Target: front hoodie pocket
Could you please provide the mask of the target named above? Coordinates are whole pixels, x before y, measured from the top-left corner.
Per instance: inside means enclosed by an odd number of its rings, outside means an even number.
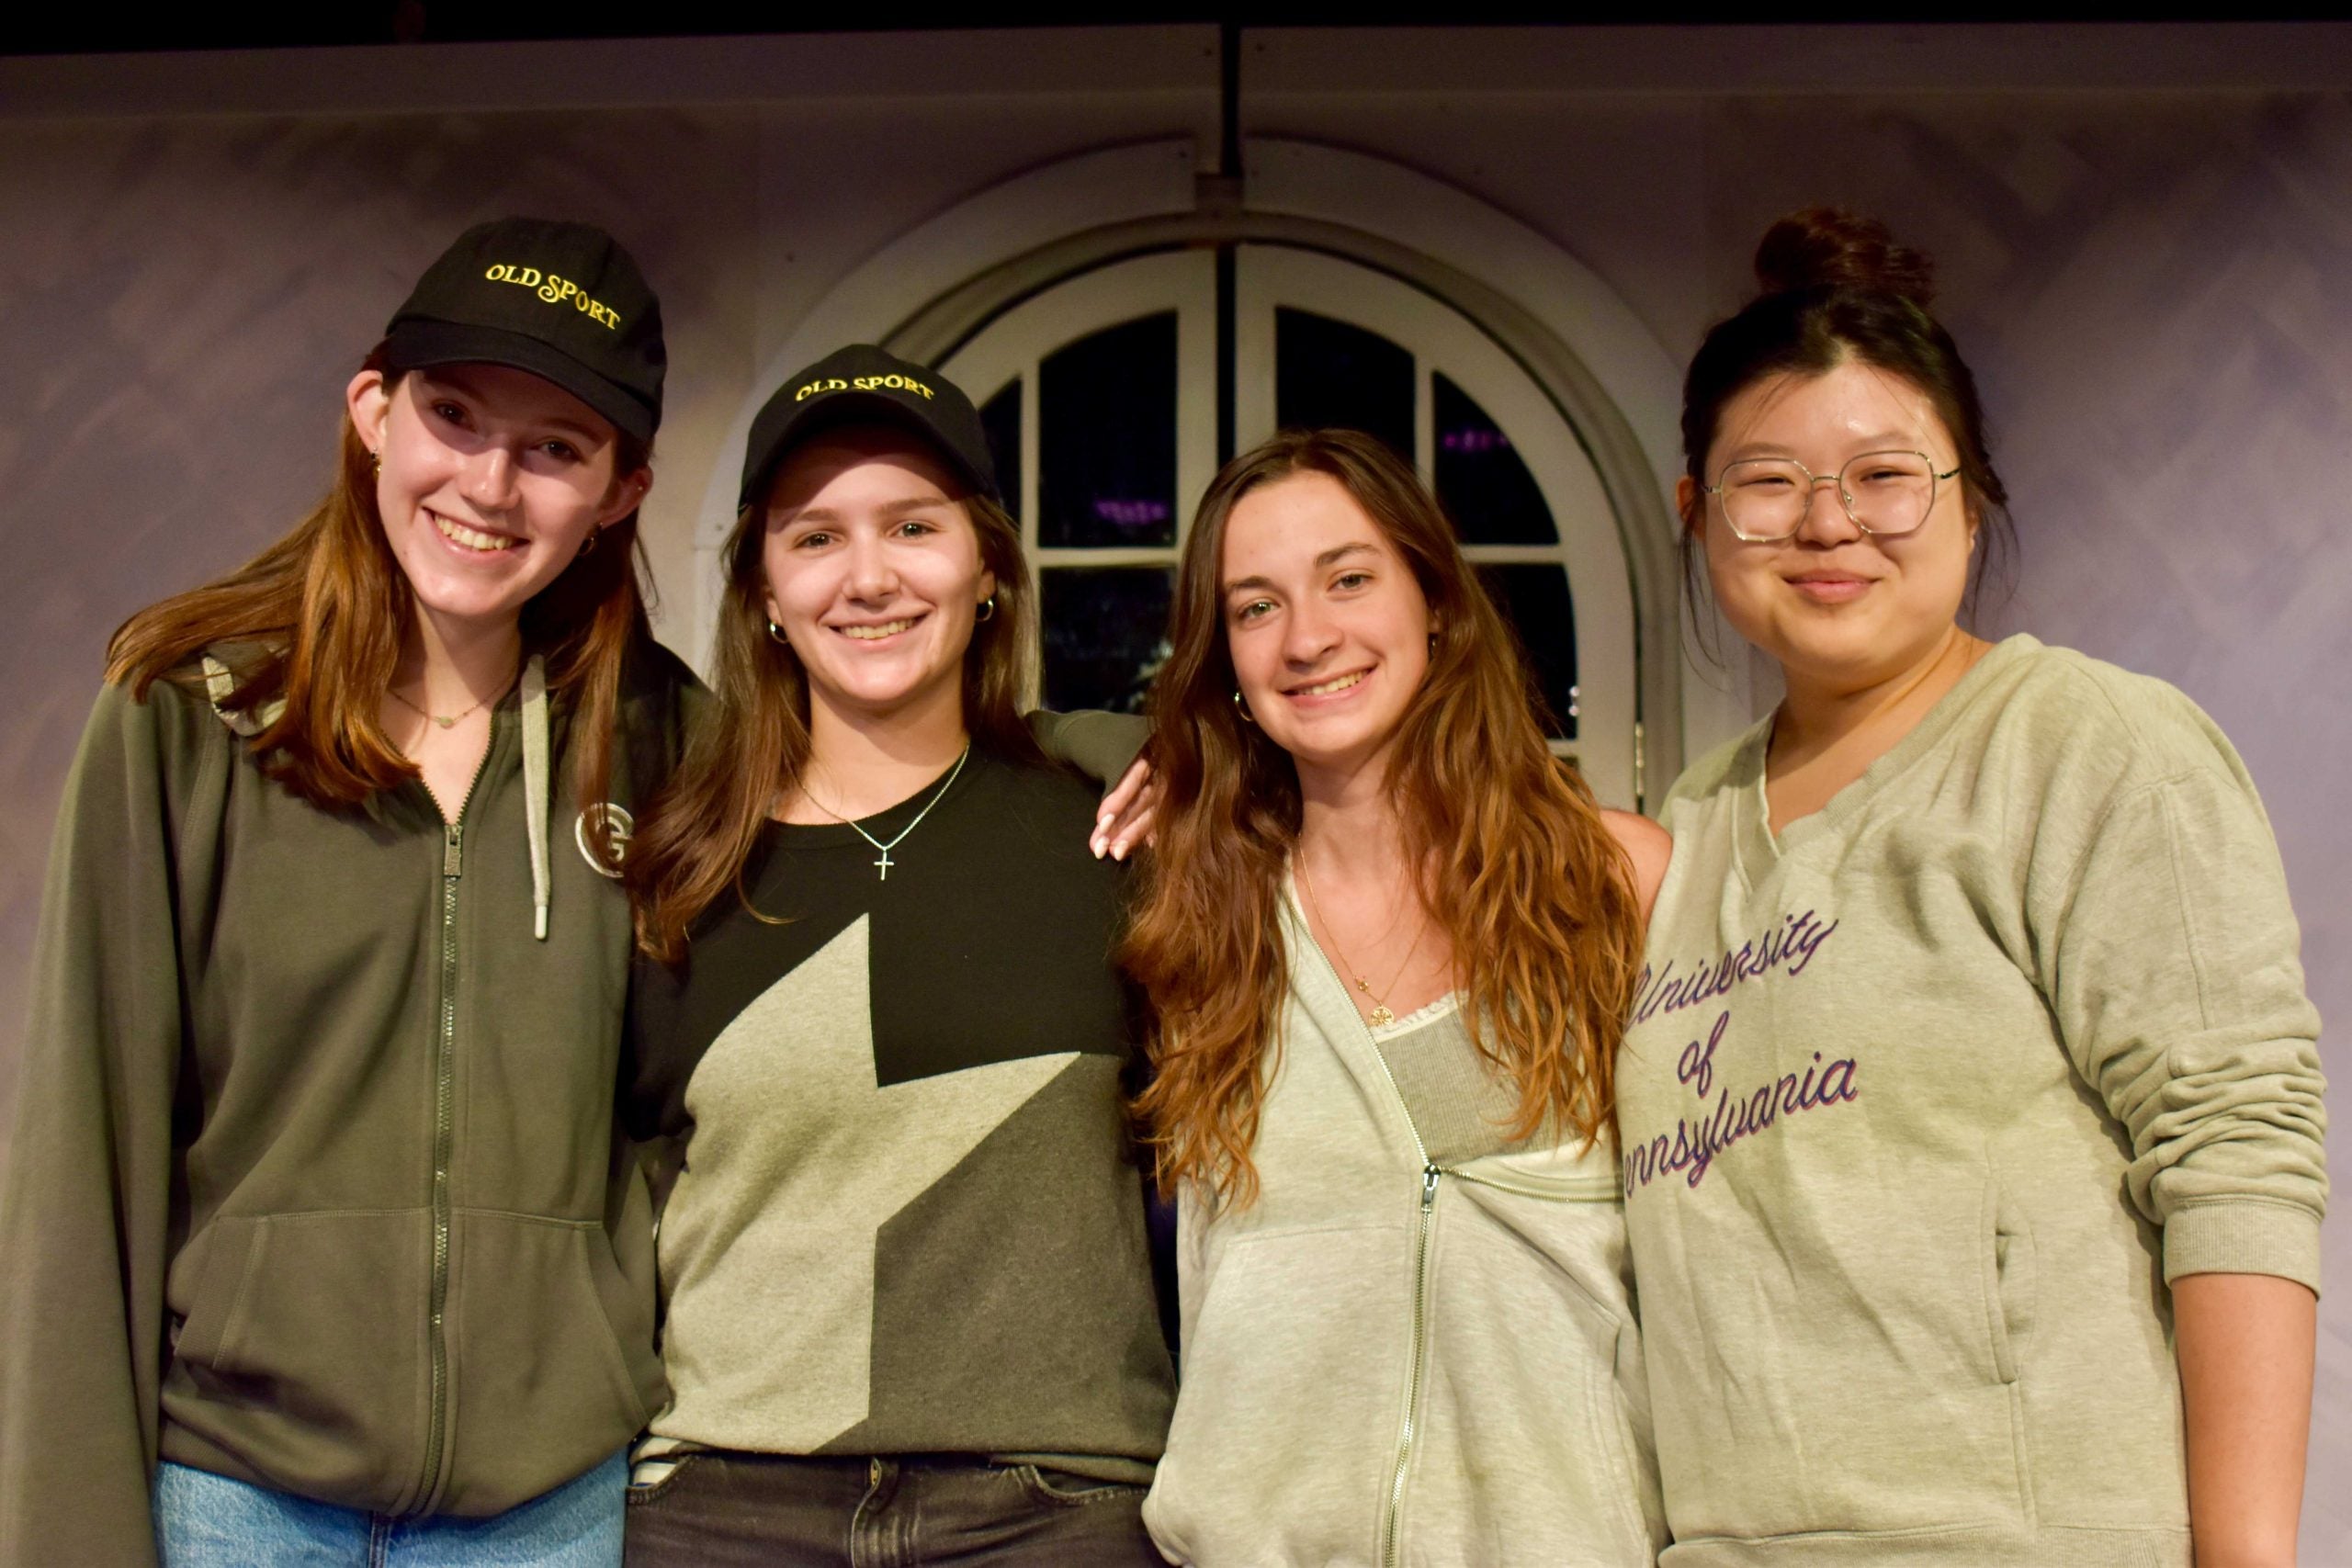
[[[630,1280],[619,1268],[602,1223],[461,1209],[454,1215],[447,1309],[450,1438],[455,1461],[445,1507],[467,1514],[486,1514],[512,1506],[607,1458],[644,1427],[663,1392],[652,1342],[652,1281]]]
[[[2019,1359],[2031,1321],[2035,1278],[2033,1237],[2020,1213],[2008,1201],[1996,1178],[1987,1178],[1984,1199],[1984,1284],[1996,1375],[2004,1382],[2016,1383],[2019,1377]]]
[[[1888,1156],[1838,1181],[1790,1187],[1752,1210],[1713,1186],[1657,1200],[1683,1202],[1679,1241],[1712,1264],[1673,1276],[1661,1268],[1641,1280],[1641,1313],[1661,1473],[1678,1539],[1758,1538],[1826,1530],[1869,1532],[2018,1527],[2029,1515],[2014,1374],[2018,1337],[2004,1319],[1984,1168],[1952,1161],[1931,1167]]]
[[[390,1509],[413,1504],[420,1483],[429,1399],[428,1305],[429,1215],[422,1209],[216,1218],[199,1238],[203,1251],[174,1348],[178,1375],[167,1380],[163,1408],[172,1422],[250,1464],[274,1486],[361,1507]]]
[[[1206,1287],[1185,1345],[1179,1400],[1145,1517],[1157,1542],[1182,1561],[1200,1563],[1374,1562],[1407,1381],[1407,1337],[1412,1311],[1414,1235],[1400,1223],[1342,1224],[1258,1231],[1233,1237],[1213,1252]]]

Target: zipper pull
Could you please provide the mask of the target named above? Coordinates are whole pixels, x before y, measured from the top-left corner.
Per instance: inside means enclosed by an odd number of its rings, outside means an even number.
[[[1420,1206],[1424,1214],[1432,1209],[1442,1171],[1432,1163],[1424,1168]]]
[[[461,842],[462,829],[460,824],[446,824],[444,855],[442,873],[445,878],[454,879],[461,875]]]

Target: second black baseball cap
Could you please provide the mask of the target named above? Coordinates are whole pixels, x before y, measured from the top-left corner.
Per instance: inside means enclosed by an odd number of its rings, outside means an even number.
[[[628,434],[648,442],[660,423],[666,356],[660,302],[629,254],[605,231],[587,224],[509,217],[469,228],[427,269],[387,326],[385,348],[391,369],[405,370],[455,363],[487,363],[530,371],[571,393]]]
[[[978,493],[1001,503],[1001,496],[985,432],[978,412],[963,390],[931,369],[901,359],[871,344],[854,344],[833,352],[786,380],[752,422],[742,473],[739,509],[761,499],[778,464],[792,448],[824,429],[846,423],[876,423],[899,426],[926,439]]]

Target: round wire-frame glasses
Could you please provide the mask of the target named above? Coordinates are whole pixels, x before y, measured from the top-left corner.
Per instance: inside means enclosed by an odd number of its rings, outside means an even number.
[[[1809,513],[1814,491],[1822,483],[1832,483],[1849,520],[1873,537],[1899,537],[1918,530],[1931,513],[1940,484],[1959,475],[1961,467],[1939,472],[1926,453],[1892,449],[1857,455],[1834,474],[1816,475],[1795,458],[1747,458],[1726,465],[1713,485],[1702,485],[1702,491],[1716,498],[1731,533],[1745,543],[1778,542],[1795,536]]]

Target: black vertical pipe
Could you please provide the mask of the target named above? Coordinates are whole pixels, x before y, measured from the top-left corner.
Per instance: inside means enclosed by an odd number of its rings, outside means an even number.
[[[1220,468],[1236,453],[1236,247],[1228,239],[1217,244],[1216,273],[1216,457]],[[1241,27],[1238,20],[1227,19],[1219,23],[1220,96],[1220,144],[1217,175],[1237,189],[1243,177],[1240,123]]]

